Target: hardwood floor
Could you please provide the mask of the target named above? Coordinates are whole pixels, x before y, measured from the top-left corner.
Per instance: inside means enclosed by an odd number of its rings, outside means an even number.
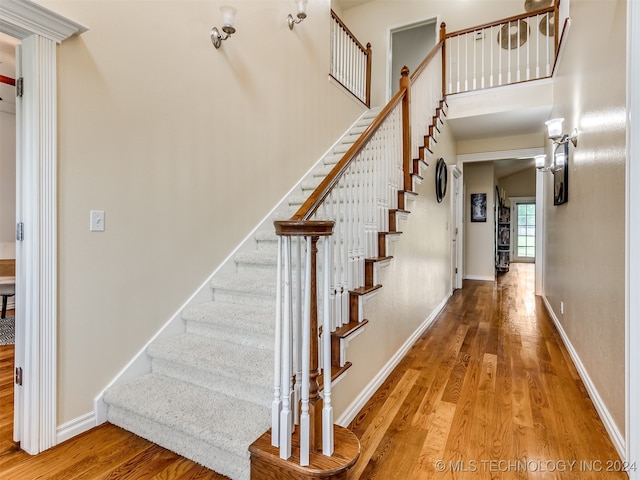
[[[534,265],[512,264],[512,270],[497,282],[466,281],[462,291],[456,292],[444,311],[424,334],[349,427],[361,438],[362,454],[351,475],[351,480],[368,479],[619,479],[629,478],[621,469],[620,460],[564,346],[540,299],[534,296]]]
[[[350,427],[362,441],[362,454],[350,475],[350,480],[367,479],[399,480],[478,479],[504,480],[521,479],[543,480],[627,479],[627,474],[620,472],[619,458],[555,329],[547,315],[541,300],[533,295],[533,266],[513,263],[511,272],[501,277],[498,283],[469,281],[456,293],[440,316],[424,334],[352,423]],[[220,480],[226,478],[108,423],[34,457],[23,452],[11,441],[13,346],[0,348],[0,479],[205,479]]]

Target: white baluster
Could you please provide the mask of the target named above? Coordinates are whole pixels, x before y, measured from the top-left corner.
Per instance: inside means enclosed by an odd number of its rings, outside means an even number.
[[[283,240],[284,246],[284,301],[283,308],[284,312],[283,331],[283,358],[282,371],[283,401],[280,419],[280,458],[287,459],[291,456],[291,446],[292,424],[291,400],[292,352],[291,309],[291,252],[290,237],[286,236]]]
[[[274,391],[272,405],[272,445],[276,447],[280,446],[280,427],[279,425],[282,406],[281,391],[281,385],[282,373],[281,369],[282,363],[282,265],[282,237],[278,235],[277,271],[276,288],[276,313],[275,336],[275,350],[274,373]]]
[[[309,394],[310,356],[310,314],[311,292],[311,245],[312,237],[306,237],[305,290],[302,329],[302,380],[301,403],[300,426],[300,466],[309,466],[310,438]]]
[[[330,336],[331,322],[330,314],[331,310],[328,300],[328,292],[330,287],[329,278],[331,256],[330,249],[330,238],[324,237],[324,281],[323,296],[324,300],[323,342],[323,351],[324,391],[322,421],[323,454],[330,457],[334,451],[333,410],[331,392],[331,340]]]

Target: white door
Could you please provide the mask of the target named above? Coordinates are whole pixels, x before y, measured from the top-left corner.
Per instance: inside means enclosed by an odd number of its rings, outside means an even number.
[[[462,242],[461,238],[462,234],[462,204],[460,200],[461,196],[461,173],[455,165],[452,170],[450,191],[451,189],[451,228],[452,248],[451,252],[452,262],[452,288],[453,290],[462,288]]]

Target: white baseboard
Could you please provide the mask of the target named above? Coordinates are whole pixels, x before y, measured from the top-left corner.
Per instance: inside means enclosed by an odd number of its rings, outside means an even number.
[[[465,275],[464,278],[466,280],[472,280],[491,281],[495,281],[495,276],[474,275]]]
[[[598,392],[585,367],[550,304],[546,296],[541,295],[547,310],[554,323],[569,354],[576,367],[581,379],[585,386],[590,397],[621,459],[626,459],[626,443],[624,437],[616,425],[611,415]]]
[[[391,373],[405,356],[409,350],[422,334],[431,324],[446,305],[452,294],[450,292],[433,311],[429,316],[405,342],[400,348],[389,360],[385,365],[339,417],[336,421],[339,426],[347,427]]]
[[[56,436],[56,443],[57,445],[71,438],[89,430],[97,425],[96,418],[94,412],[89,412],[57,427]]]

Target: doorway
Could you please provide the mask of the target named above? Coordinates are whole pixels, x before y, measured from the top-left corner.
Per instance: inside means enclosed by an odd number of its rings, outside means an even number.
[[[22,380],[15,386],[14,405],[14,439],[26,453],[36,454],[57,444],[57,185],[57,167],[56,46],[71,36],[84,32],[87,28],[35,3],[28,2],[28,8],[18,1],[0,3],[0,32],[21,40],[16,52],[16,76],[39,81],[24,81],[23,95],[16,100],[16,222],[22,226],[25,233],[16,244],[16,285],[15,366],[23,371]]]
[[[536,202],[534,197],[520,197],[518,198],[510,198],[512,212],[511,217],[513,220],[513,234],[512,257],[514,262],[527,263],[534,263],[536,258]]]
[[[401,74],[401,69],[407,65],[411,74],[420,64],[437,43],[439,35],[437,16],[414,23],[390,28],[389,43],[389,52],[387,98],[387,102],[398,91]]]

